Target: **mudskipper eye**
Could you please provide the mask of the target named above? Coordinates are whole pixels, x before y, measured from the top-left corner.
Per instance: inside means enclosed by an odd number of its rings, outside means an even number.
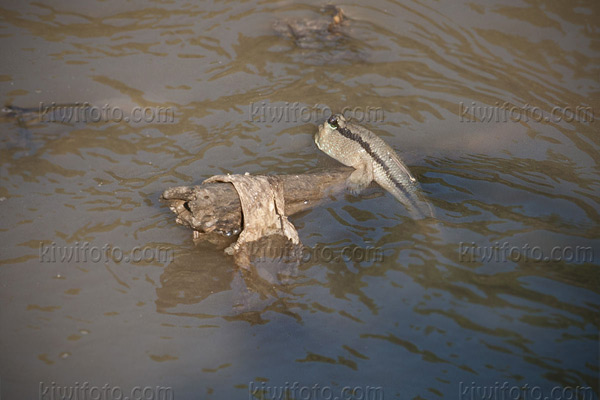
[[[334,115],[332,115],[327,121],[331,128],[333,129],[337,129],[338,127],[338,121],[336,116]]]

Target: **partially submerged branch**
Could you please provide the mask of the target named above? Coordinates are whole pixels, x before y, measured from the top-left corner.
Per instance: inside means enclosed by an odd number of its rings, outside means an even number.
[[[199,233],[218,233],[229,236],[239,233],[242,229],[242,209],[238,193],[231,183],[209,183],[193,187],[185,186],[169,188],[162,194],[161,199],[167,202],[176,216],[177,223],[193,228],[195,235]],[[275,175],[267,176],[269,180],[276,182],[281,185],[285,202],[284,213],[288,216],[310,209],[321,203],[329,197],[344,190],[346,180],[353,170],[352,168],[341,167],[326,171],[294,175]]]

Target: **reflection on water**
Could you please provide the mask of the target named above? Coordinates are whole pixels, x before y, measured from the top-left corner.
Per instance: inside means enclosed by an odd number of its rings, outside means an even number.
[[[76,3],[67,0],[52,4],[5,2],[0,6],[3,64],[0,79],[3,106],[13,106],[0,115],[0,195],[2,255],[0,259],[0,378],[0,397],[27,398],[36,397],[40,382],[74,386],[77,381],[124,388],[152,384],[172,387],[176,398],[238,398],[260,385],[280,386],[295,381],[302,385],[382,387],[386,398],[425,398],[472,394],[495,385],[539,387],[547,397],[553,388],[583,388],[581,398],[598,398],[600,303],[598,261],[600,252],[598,111],[600,95],[598,38],[600,9],[596,3],[491,2],[487,4],[383,1],[342,4],[345,20],[338,30],[314,30],[299,41],[299,30],[332,18],[319,2],[124,3],[115,1]],[[310,121],[251,117],[257,103],[268,113],[281,106],[378,109],[382,118],[362,123],[385,139],[406,160],[434,208],[437,220],[413,221],[391,196],[375,186],[358,196],[341,195],[326,204],[292,218],[306,247],[340,250],[348,246],[382,249],[382,259],[312,259],[294,264],[264,259],[245,272],[212,243],[194,244],[190,232],[174,223],[171,213],[157,199],[168,186],[195,184],[212,175],[227,173],[293,174],[338,165],[315,148],[312,136],[324,117],[312,112]],[[72,246],[83,242],[130,251],[137,246],[172,247],[174,261],[40,262],[40,245]],[[106,105],[130,115],[136,107],[174,110],[173,123],[46,119],[39,112],[40,103]],[[582,247],[592,258],[548,259],[523,256],[534,247],[544,256]],[[586,118],[534,118],[577,107],[587,110]],[[501,258],[462,258],[465,249],[496,249]],[[477,106],[508,113],[509,119],[484,121]],[[272,27],[295,22],[292,37]]]

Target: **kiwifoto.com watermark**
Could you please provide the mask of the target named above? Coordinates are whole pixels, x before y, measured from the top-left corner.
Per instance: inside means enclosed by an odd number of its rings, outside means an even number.
[[[129,263],[151,263],[156,262],[165,265],[171,263],[174,259],[174,249],[166,247],[137,246],[129,251],[124,251],[120,247],[107,244],[100,246],[92,244],[88,242],[76,242],[72,245],[62,246],[55,243],[47,244],[40,242],[39,253],[39,261],[45,263],[67,263],[71,262],[82,263],[105,263],[111,261],[118,263],[122,262]]]
[[[119,122],[167,124],[175,122],[175,112],[172,107],[154,106],[136,106],[130,109],[126,110],[120,107],[107,104],[100,106],[91,104],[87,102],[67,104],[47,103],[40,102],[38,110],[38,117],[41,122],[80,123]]]
[[[577,386],[573,387],[569,386],[563,387],[557,386],[550,388],[543,388],[539,386],[526,384],[512,385],[507,382],[500,383],[496,382],[492,385],[485,386],[479,385],[474,382],[469,383],[459,382],[458,395],[458,400],[559,400],[590,400],[598,398],[591,387],[581,386]]]
[[[522,261],[547,262],[557,262],[562,261],[570,263],[592,263],[594,260],[594,251],[592,247],[588,246],[555,246],[551,248],[549,252],[544,252],[541,246],[531,246],[526,243],[520,246],[512,245],[507,242],[501,243],[497,242],[493,245],[483,246],[478,245],[474,242],[466,243],[460,241],[458,251],[458,258],[459,262],[518,262]]]
[[[489,105],[479,105],[474,102],[467,104],[459,102],[459,122],[479,122],[486,123],[507,122],[511,121],[516,122],[527,122],[531,121],[540,122],[552,122],[557,123],[562,121],[567,122],[576,122],[589,123],[594,122],[594,111],[592,107],[580,105],[578,106],[553,107],[550,112],[543,110],[539,107],[526,104],[520,106],[514,105],[508,102],[503,103],[497,102],[493,106]]]
[[[76,383],[72,386],[64,386],[60,385],[55,382],[48,384],[40,381],[39,388],[39,399],[42,400],[139,400],[174,400],[174,393],[172,387],[158,386],[136,386],[127,391],[118,386],[112,386],[108,384],[101,386],[96,386],[92,385],[88,382]]]
[[[298,260],[302,263],[315,262],[382,262],[384,258],[384,252],[382,248],[369,246],[365,247],[351,245],[340,247],[334,247],[318,245],[314,247],[300,246],[254,246],[250,244],[247,248],[249,255],[254,261],[279,260]]]
[[[354,386],[334,387],[326,385],[315,384],[311,386],[302,385],[298,382],[286,382],[281,386],[268,385],[264,382],[256,383],[251,381],[248,388],[249,396],[249,400],[277,400],[291,399],[300,400],[384,400],[384,392],[382,386]]]
[[[288,123],[316,123],[325,120],[334,113],[328,106],[319,104],[311,106],[297,102],[291,103],[287,102],[274,104],[264,101],[250,103],[249,110],[249,117],[252,122],[267,123],[277,123],[281,122]],[[384,112],[381,107],[361,106],[354,107],[345,107],[338,111],[347,119],[351,119],[357,122],[384,122]]]

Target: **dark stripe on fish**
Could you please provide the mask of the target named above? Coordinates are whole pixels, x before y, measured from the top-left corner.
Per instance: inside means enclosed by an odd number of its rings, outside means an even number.
[[[386,175],[394,184],[400,191],[406,192],[406,187],[400,182],[396,178],[391,172],[390,168],[376,152],[372,150],[370,144],[365,141],[360,135],[353,133],[348,129],[337,126],[336,130],[343,136],[360,144],[363,149],[382,167]]]

